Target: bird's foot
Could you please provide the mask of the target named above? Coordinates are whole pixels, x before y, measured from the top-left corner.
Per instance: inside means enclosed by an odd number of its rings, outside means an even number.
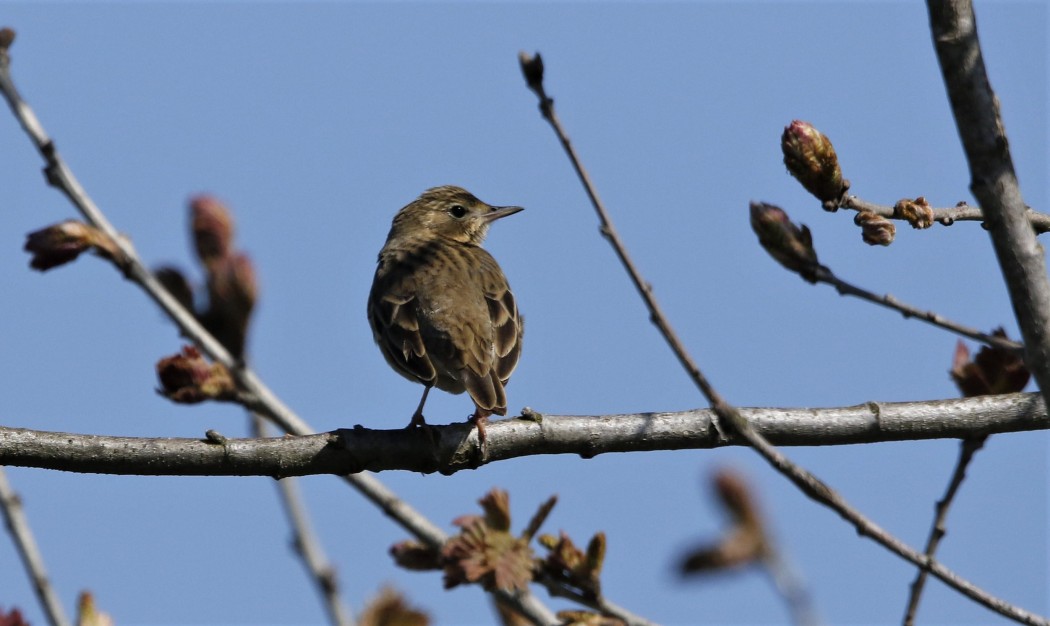
[[[406,429],[410,429],[414,427],[425,426],[427,425],[425,421],[424,417],[421,411],[417,411],[412,417],[410,422],[406,428]]]
[[[479,412],[475,412],[469,419],[471,423],[475,424],[478,430],[478,435],[479,443],[483,450],[486,442],[487,434],[486,427],[488,423],[488,416]]]

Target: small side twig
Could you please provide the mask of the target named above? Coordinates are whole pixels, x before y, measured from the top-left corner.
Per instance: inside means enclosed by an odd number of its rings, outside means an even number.
[[[301,559],[306,570],[320,594],[331,624],[339,626],[354,626],[355,622],[350,611],[342,601],[335,569],[330,563],[319,540],[312,527],[295,478],[290,477],[277,480],[276,484],[282,505],[293,533],[293,544],[295,552]],[[270,435],[264,419],[252,413],[251,418],[253,437],[264,438]]]
[[[956,494],[965,477],[967,468],[976,452],[982,448],[987,439],[986,436],[963,439],[960,446],[960,454],[945,494],[935,505],[935,516],[925,548],[924,554],[930,559],[935,556],[939,543],[946,533],[946,521],[948,512]],[[915,618],[928,575],[928,570],[920,569],[910,588],[909,598],[903,622],[904,626],[913,626]]]
[[[705,396],[714,404],[715,398],[721,398],[684,347],[656,300],[651,284],[644,280],[628,253],[615,228],[589,176],[554,110],[554,100],[546,93],[543,81],[543,64],[540,55],[530,56],[523,52],[518,56],[528,86],[539,98],[539,107],[542,115],[552,128],[563,147],[587,194],[599,220],[599,232],[609,242],[637,291],[649,310],[652,323],[657,327],[680,363]]]
[[[932,311],[923,310],[905,303],[888,294],[881,296],[841,279],[825,266],[819,266],[813,276],[816,281],[833,286],[840,295],[854,296],[881,306],[898,311],[906,318],[914,318],[954,333],[991,346],[1017,353],[1023,352],[1024,348],[1022,344],[960,324]]]
[[[984,223],[986,219],[982,208],[962,202],[952,207],[930,207],[934,221],[945,226],[949,226],[959,221],[974,221]],[[865,200],[855,195],[850,194],[844,196],[838,207],[863,212],[870,212],[885,218],[908,221],[896,213],[894,206],[882,205]],[[1050,232],[1050,215],[1028,209],[1027,216],[1033,228],[1037,234]]]
[[[36,543],[23,509],[20,499],[9,483],[4,468],[0,465],[0,507],[7,527],[29,577],[42,608],[51,626],[71,626],[47,574],[42,556]]]

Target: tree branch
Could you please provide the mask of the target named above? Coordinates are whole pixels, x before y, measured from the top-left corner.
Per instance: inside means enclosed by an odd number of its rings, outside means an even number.
[[[923,310],[905,303],[888,294],[881,296],[843,280],[826,267],[820,265],[814,275],[816,281],[833,286],[840,295],[853,296],[884,307],[899,311],[906,318],[914,318],[956,334],[990,346],[1017,353],[1022,353],[1024,346],[1014,341],[978,330],[955,322],[933,311]]]
[[[0,464],[90,473],[149,475],[226,475],[283,477],[322,474],[352,474],[374,480],[366,471],[455,472],[513,458],[549,454],[575,454],[588,458],[604,453],[709,448],[744,444],[740,438],[722,439],[714,428],[712,408],[685,412],[584,416],[547,415],[537,419],[505,419],[492,422],[483,459],[478,458],[476,432],[468,423],[431,427],[429,434],[404,429],[380,430],[359,427],[300,437],[229,439],[213,434],[208,438],[140,438],[75,434],[0,427]],[[738,409],[757,432],[774,444],[792,446],[837,445],[911,440],[976,437],[989,434],[1049,429],[1050,419],[1039,394],[1023,393],[909,403],[870,403],[830,409],[746,408]],[[438,545],[445,540],[441,530],[418,518],[408,530],[429,544]],[[389,505],[378,490],[376,503],[386,510]]]
[[[4,468],[0,465],[0,510],[35,591],[44,613],[52,626],[71,626],[68,619],[47,574],[42,557],[22,508],[21,500],[9,484]]]
[[[1038,242],[1018,185],[996,97],[990,85],[983,60],[972,4],[965,0],[927,0],[931,32],[958,130],[970,167],[972,193],[982,207],[995,251],[1003,274],[1025,346],[1025,362],[1034,375],[1045,398],[1050,397],[1050,292],[1043,250]]]
[[[934,221],[948,227],[958,221],[969,221],[986,222],[986,217],[981,208],[962,202],[952,207],[931,207]],[[888,219],[908,221],[898,215],[893,206],[883,205],[867,201],[855,195],[845,195],[838,207],[857,211],[871,212]],[[1027,218],[1037,234],[1050,232],[1050,215],[1027,208]]]

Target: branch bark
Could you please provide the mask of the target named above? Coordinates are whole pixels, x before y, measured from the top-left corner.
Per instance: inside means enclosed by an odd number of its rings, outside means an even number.
[[[932,36],[957,127],[969,163],[971,178],[970,189],[982,208],[1025,345],[1025,361],[1046,398],[1050,396],[1050,292],[1043,250],[1038,242],[1019,188],[997,99],[991,87],[983,60],[972,3],[967,0],[927,0]]]
[[[549,416],[493,421],[490,427],[483,457],[479,457],[476,432],[468,423],[432,427],[429,433],[402,429],[386,430],[355,428],[299,437],[230,439],[215,436],[200,439],[119,437],[51,432],[0,427],[0,464],[77,472],[134,475],[225,475],[285,477],[319,474],[370,476],[366,471],[401,470],[447,474],[517,457],[547,454],[575,454],[588,458],[604,453],[707,448],[747,444],[739,438],[722,439],[713,425],[713,409],[681,412],[586,416]],[[752,408],[739,410],[757,432],[774,444],[792,446],[835,445],[946,438],[966,438],[998,433],[1049,429],[1050,419],[1040,395],[1031,393],[907,403],[867,403],[850,407],[820,409]],[[437,528],[419,528],[412,531],[439,544]]]

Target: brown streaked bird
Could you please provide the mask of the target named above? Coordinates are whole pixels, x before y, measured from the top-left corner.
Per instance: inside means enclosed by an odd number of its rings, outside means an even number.
[[[379,259],[368,302],[368,317],[376,343],[393,369],[406,378],[423,384],[425,389],[409,426],[424,424],[423,407],[432,386],[457,395],[467,390],[477,409],[471,418],[477,425],[483,442],[488,415],[506,415],[507,404],[505,387],[520,358],[524,319],[519,315],[515,298],[497,261],[480,246],[492,222],[523,210],[516,206],[494,207],[483,202],[461,187],[443,186],[429,189],[397,213]]]

